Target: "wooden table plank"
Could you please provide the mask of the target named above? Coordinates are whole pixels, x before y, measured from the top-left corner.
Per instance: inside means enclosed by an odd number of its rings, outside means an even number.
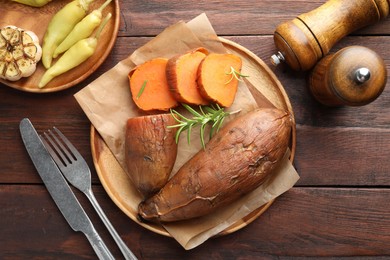
[[[297,185],[320,186],[390,186],[390,166],[389,162],[390,154],[390,127],[385,129],[375,128],[338,128],[305,126],[299,125],[297,129],[297,150],[294,164],[301,177]]]
[[[177,242],[170,238],[155,234],[141,227],[129,219],[115,206],[101,187],[93,186],[96,197],[126,243],[140,259],[228,259],[232,256],[239,256],[243,259],[258,258],[264,256],[280,257],[303,256],[358,256],[389,255],[390,229],[390,208],[385,206],[390,195],[390,189],[322,188],[294,188],[278,198],[266,212],[247,227],[235,233],[225,236],[211,239],[194,250],[186,251],[179,246]],[[0,185],[0,203],[3,207],[0,211],[1,227],[0,232],[0,258],[31,258],[43,256],[50,258],[64,257],[68,259],[81,257],[91,259],[96,257],[82,234],[73,232],[60,214],[44,187],[35,185]],[[99,219],[86,199],[76,192],[89,215],[106,242],[117,258],[122,256]],[[12,199],[18,197],[17,203]]]
[[[333,185],[364,186],[390,186],[389,172],[390,168],[388,161],[390,157],[390,129],[362,128],[341,128],[335,129],[304,126],[298,126],[297,133],[297,149],[294,164],[301,177],[298,185],[312,186]],[[39,178],[26,152],[18,133],[17,124],[13,123],[9,128],[1,128],[8,139],[9,150],[0,157],[0,163],[2,167],[1,183],[41,183]],[[76,145],[87,161],[93,171],[93,183],[99,182],[93,167],[89,143],[89,124],[83,124],[83,131],[79,129],[74,131],[74,126],[63,124],[57,125]],[[50,127],[45,123],[45,128],[38,124],[40,132]]]
[[[335,185],[358,186],[389,186],[390,182],[388,157],[390,159],[390,129],[364,128],[324,128],[299,125],[297,131],[297,149],[294,164],[301,177],[297,185],[312,186]],[[41,183],[18,134],[17,124],[15,123],[5,130],[3,135],[7,135],[9,147],[7,153],[0,158],[3,173],[0,177],[0,183]],[[85,158],[93,171],[93,182],[97,183],[98,179],[95,173],[90,151],[89,138],[89,124],[84,123],[83,130],[74,131],[74,126],[63,124],[57,125],[77,147]],[[50,127],[46,122],[43,127],[38,123],[38,129],[42,131]]]
[[[262,0],[249,0],[245,1],[233,0],[228,2],[219,0],[207,1],[176,0],[170,1],[140,1],[134,0],[126,1],[126,4],[121,0],[121,15],[122,19],[121,24],[120,36],[134,36],[157,35],[164,29],[179,20],[187,21],[204,12],[208,17],[216,31],[220,35],[262,35],[266,34],[271,35],[280,23],[293,19],[303,13],[308,12],[322,5],[327,0],[312,0],[308,1],[304,0],[286,1]],[[379,22],[373,26],[365,28],[354,33],[363,35],[370,34],[380,35],[389,33],[390,23],[388,20]]]

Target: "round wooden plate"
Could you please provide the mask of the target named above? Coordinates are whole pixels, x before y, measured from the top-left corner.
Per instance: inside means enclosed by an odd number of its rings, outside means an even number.
[[[131,182],[95,128],[91,126],[91,143],[93,160],[99,178],[104,188],[110,197],[121,210],[134,221],[145,228],[162,235],[171,236],[162,226],[156,224],[140,222],[137,218],[137,208],[139,199],[132,199],[140,196]],[[266,97],[275,107],[287,110],[291,113],[293,120],[290,147],[291,152],[290,159],[292,162],[295,154],[296,134],[295,122],[291,105],[287,95],[282,85],[273,73],[263,61],[250,51],[239,45],[223,38],[220,38],[225,47],[231,52],[240,56],[243,61],[243,72],[248,75],[257,91]],[[220,233],[219,235],[225,235],[241,229],[250,223],[263,213],[274,201],[270,201]]]
[[[40,61],[38,64],[35,73],[31,76],[14,82],[0,79],[1,83],[16,89],[28,92],[34,92],[38,93],[53,92],[63,90],[78,84],[94,72],[104,61],[110,52],[114,45],[119,28],[120,14],[118,0],[112,0],[112,2],[107,6],[103,12],[103,17],[110,12],[112,17],[105,27],[100,37],[96,51],[89,59],[75,68],[57,77],[50,82],[43,88],[38,88],[38,84],[42,76],[46,70]],[[36,8],[10,1],[11,0],[0,0],[1,11],[0,22],[0,28],[9,25],[14,25],[23,29],[32,31],[38,36],[41,45],[48,25],[53,15],[58,11],[66,4],[71,1],[53,1],[42,7]],[[97,0],[90,5],[90,10],[97,8],[106,0]]]

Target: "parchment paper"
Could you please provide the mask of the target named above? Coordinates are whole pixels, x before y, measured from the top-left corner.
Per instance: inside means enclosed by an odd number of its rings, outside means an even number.
[[[202,14],[187,23],[179,22],[169,27],[149,42],[138,49],[126,59],[121,61],[117,65],[80,91],[74,96],[87,116],[107,145],[122,167],[126,172],[124,153],[125,126],[128,118],[144,115],[136,107],[132,100],[127,76],[130,70],[137,65],[153,58],[160,57],[168,58],[198,47],[204,47],[213,52],[223,53],[227,51],[220,42],[205,14]],[[232,204],[214,213],[199,219],[168,224],[163,227],[186,249],[192,249],[223,230],[227,228],[253,211],[291,188],[299,178],[297,173],[286,155],[275,174],[260,187],[256,190]],[[240,111],[227,118],[228,120],[252,110],[263,103],[256,103],[259,99],[255,100],[245,83],[240,82],[235,101],[228,111]],[[193,131],[190,145],[187,144],[186,136],[182,135],[179,142],[178,155],[173,172],[173,174],[190,158],[201,148],[198,131]],[[137,199],[133,202],[137,204],[141,201]],[[270,103],[264,102],[264,106]]]

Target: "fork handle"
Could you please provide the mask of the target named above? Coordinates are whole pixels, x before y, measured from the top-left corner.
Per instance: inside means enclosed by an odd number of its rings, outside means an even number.
[[[95,229],[93,229],[88,232],[84,232],[84,233],[91,245],[97,255],[100,260],[115,260],[114,256],[112,255],[102,239],[101,238]]]
[[[100,217],[107,228],[109,232],[118,246],[119,248],[126,260],[137,260],[137,258],[127,246],[121,238],[116,231],[100,206],[93,193],[91,189],[89,189],[88,193],[87,191],[87,196]]]

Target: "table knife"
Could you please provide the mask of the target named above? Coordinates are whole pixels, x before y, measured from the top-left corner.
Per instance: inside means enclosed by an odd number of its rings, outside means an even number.
[[[82,207],[60,171],[48,152],[32,124],[28,118],[24,118],[20,123],[20,132],[27,151],[35,167],[53,199],[63,215],[73,230],[83,232],[91,244],[99,259],[114,259],[114,258],[94,227],[91,221]]]

